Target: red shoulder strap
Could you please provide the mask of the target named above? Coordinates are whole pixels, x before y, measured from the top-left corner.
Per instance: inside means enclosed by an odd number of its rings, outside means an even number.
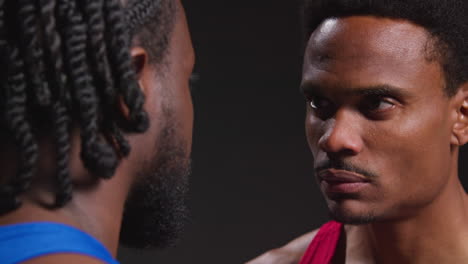
[[[335,252],[341,232],[342,224],[334,221],[332,221],[323,225],[318,232],[309,246],[307,250],[301,260],[299,264],[329,264]]]

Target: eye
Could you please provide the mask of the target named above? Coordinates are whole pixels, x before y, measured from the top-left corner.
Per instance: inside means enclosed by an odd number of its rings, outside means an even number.
[[[377,105],[375,109],[379,111],[383,111],[388,110],[394,107],[394,104],[391,103],[387,101],[380,101],[378,105]]]
[[[311,109],[311,113],[317,117],[323,120],[330,118],[334,114],[335,110],[335,106],[332,101],[329,100],[325,98],[318,96],[312,96],[314,97],[309,97],[307,101]]]
[[[365,112],[370,113],[383,113],[387,111],[391,110],[396,106],[396,102],[392,98],[388,97],[373,96],[365,99],[362,105],[362,108]]]
[[[315,110],[321,110],[329,108],[332,106],[332,103],[328,100],[324,98],[317,96],[315,96],[308,99],[310,107]]]

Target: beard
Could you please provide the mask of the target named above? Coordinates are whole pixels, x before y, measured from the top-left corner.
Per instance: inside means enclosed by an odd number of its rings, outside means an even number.
[[[125,206],[120,237],[120,241],[123,246],[140,249],[147,248],[164,248],[173,245],[182,231],[188,219],[187,199],[188,187],[188,176],[190,172],[191,163],[187,150],[187,143],[177,137],[177,131],[172,123],[167,122],[158,139],[158,144],[155,154],[156,158],[144,163],[136,181],[132,187]],[[166,120],[171,120],[169,116]]]
[[[374,212],[370,212],[359,214],[354,214],[350,212],[343,209],[330,209],[329,211],[329,215],[332,219],[336,221],[344,224],[355,225],[363,225],[372,223],[378,220]]]

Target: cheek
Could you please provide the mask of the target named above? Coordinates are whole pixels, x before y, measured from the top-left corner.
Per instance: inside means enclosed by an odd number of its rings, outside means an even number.
[[[323,121],[315,117],[311,112],[309,108],[308,106],[305,121],[305,127],[307,140],[310,148],[314,157],[318,154],[318,142],[320,138],[320,130],[323,125]]]
[[[416,111],[415,114],[406,115],[398,120],[374,125],[373,129],[368,130],[372,134],[368,137],[374,139],[369,141],[370,155],[374,156],[370,160],[375,160],[381,170],[382,181],[386,182],[388,186],[392,186],[406,192],[408,195],[419,190],[428,194],[433,193],[437,190],[442,187],[444,182],[447,178],[446,172],[450,161],[450,128],[446,116],[443,112],[442,108],[436,108],[425,111]]]

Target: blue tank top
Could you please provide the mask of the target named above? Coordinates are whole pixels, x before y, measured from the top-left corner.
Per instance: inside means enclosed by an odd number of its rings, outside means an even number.
[[[0,263],[5,264],[15,264],[38,257],[49,254],[60,253],[68,253],[84,255],[96,258],[109,264],[118,264],[107,249],[98,241],[94,238],[80,230],[66,225],[46,222],[40,222],[36,223],[30,223],[0,226]]]

